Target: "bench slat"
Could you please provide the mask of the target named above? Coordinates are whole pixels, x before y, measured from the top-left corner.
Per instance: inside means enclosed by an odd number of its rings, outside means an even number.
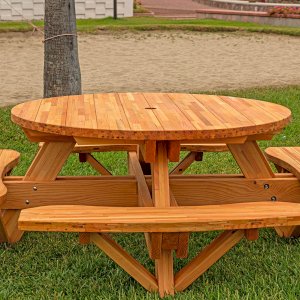
[[[62,206],[48,206],[32,208],[22,210],[19,220],[19,229],[31,231],[52,231],[75,232],[178,232],[201,231],[257,228],[267,227],[300,225],[300,204],[296,203],[280,202],[269,202],[264,202],[229,204],[186,207],[153,208],[151,207],[107,207],[60,205]]]
[[[292,173],[298,178],[300,179],[300,147],[270,147],[265,150],[266,155],[268,159],[268,160],[285,169]]]
[[[7,173],[15,167],[18,163],[20,155],[17,151],[6,149],[0,149],[0,204],[2,203],[7,192],[7,190],[2,181],[2,179],[5,175]]]

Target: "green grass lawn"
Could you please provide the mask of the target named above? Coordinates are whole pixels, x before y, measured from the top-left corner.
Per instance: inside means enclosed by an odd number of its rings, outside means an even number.
[[[182,20],[166,19],[150,17],[134,17],[130,18],[125,18],[114,20],[113,18],[78,20],[77,23],[78,32],[95,33],[105,30],[138,30],[142,31],[151,30],[175,30],[198,31],[204,31],[208,32],[223,31],[227,32],[236,31],[259,32],[281,34],[300,36],[300,28],[282,27],[233,21],[213,20],[207,19],[203,20],[199,19],[192,19]],[[23,32],[32,31],[32,26],[25,22],[6,22],[2,21],[0,24],[0,32]],[[43,21],[35,21],[32,23],[41,28],[43,27]]]
[[[1,270],[0,268],[0,299],[137,299],[159,299],[158,295],[147,292],[94,246],[79,246],[76,234],[48,233],[26,233],[21,241],[15,245],[0,244]],[[277,236],[272,229],[260,231],[260,240],[253,242],[243,241],[234,248],[185,291],[176,295],[174,299],[231,299],[268,299],[273,300],[300,299],[300,240],[282,239]],[[291,109],[294,117],[290,125],[271,141],[261,142],[261,146],[300,145],[300,86],[293,87],[253,89],[234,91],[224,91],[219,94],[259,99],[285,105]],[[10,108],[0,109],[0,148],[9,148],[19,150],[22,155],[20,165],[14,170],[14,175],[23,175],[35,153],[37,146],[29,143],[19,128],[10,122]],[[235,173],[239,170],[229,153],[205,154],[204,161],[193,165],[188,169],[188,173]],[[153,271],[153,263],[148,259],[142,234],[127,234],[125,235],[114,235],[120,244]],[[188,260],[175,260],[175,270],[178,270],[204,246],[219,233],[211,232],[209,233],[197,233],[192,235],[189,248],[190,256]],[[105,153],[95,155],[115,174],[126,174],[126,155],[122,153]],[[91,168],[78,162],[74,154],[62,170],[61,175],[78,175],[95,174]]]

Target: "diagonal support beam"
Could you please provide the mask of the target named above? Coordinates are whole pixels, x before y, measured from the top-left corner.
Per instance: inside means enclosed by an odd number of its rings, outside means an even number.
[[[91,241],[116,263],[143,286],[146,289],[150,291],[158,291],[158,286],[157,281],[154,275],[149,272],[148,270],[129,254],[112,239],[106,234],[92,233],[90,237]]]
[[[202,161],[203,156],[203,152],[193,152],[195,151],[188,153],[170,172],[170,174],[174,175],[175,174],[181,174],[195,161]]]
[[[136,176],[137,183],[138,187],[138,202],[139,206],[144,207],[153,207],[154,205],[147,183],[141,166],[136,152],[128,152],[128,160],[131,172]],[[162,234],[160,233],[145,233],[145,237],[146,243],[149,253],[150,259],[156,259],[160,258],[161,254]]]
[[[256,141],[248,141],[243,144],[231,144],[227,145],[229,149],[234,157],[240,168],[246,178],[271,178],[275,177],[270,165],[267,160],[263,153],[259,147]]]
[[[276,227],[275,229],[277,233],[280,237],[288,238],[292,237],[296,238],[300,237],[300,226],[285,226],[281,227]]]
[[[191,284],[200,276],[206,271],[225,254],[233,247],[243,238],[244,234],[244,230],[239,230],[235,231],[225,231],[219,236],[201,252],[189,263],[178,272],[175,276],[175,291],[181,291],[188,287]]]
[[[88,153],[86,153],[86,162],[87,162],[97,171],[102,175],[112,175],[112,173],[105,168],[92,154]]]

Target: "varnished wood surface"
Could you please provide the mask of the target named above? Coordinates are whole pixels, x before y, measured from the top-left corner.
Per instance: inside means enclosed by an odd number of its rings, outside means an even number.
[[[7,187],[3,184],[2,179],[6,174],[8,172],[14,167],[16,166],[19,160],[20,155],[17,151],[6,149],[0,149],[0,203],[1,205],[7,192]]]
[[[300,224],[300,203],[275,202],[267,201],[263,202],[230,204],[186,207],[107,207],[81,206],[57,206],[39,207],[22,210],[19,220],[19,226],[20,230],[39,231],[91,232],[180,232],[241,229],[296,225]]]
[[[3,177],[15,167],[18,163],[20,155],[17,151],[12,150],[8,149],[0,149],[0,207],[6,199],[7,193],[7,188],[3,182]],[[0,210],[0,242],[9,242],[14,243],[19,237],[18,231],[14,230],[19,214],[14,210]]]
[[[299,179],[300,179],[300,147],[270,147],[265,150],[266,155],[268,159],[277,165],[288,171],[292,173]]]
[[[289,122],[291,114],[289,109],[279,105],[261,101],[237,98],[225,96],[181,94],[151,93],[112,93],[110,94],[103,94],[72,96],[36,100],[17,105],[12,111],[12,120],[23,128],[46,133],[70,136],[108,139],[131,140],[173,140],[218,139],[272,133],[280,131]]]

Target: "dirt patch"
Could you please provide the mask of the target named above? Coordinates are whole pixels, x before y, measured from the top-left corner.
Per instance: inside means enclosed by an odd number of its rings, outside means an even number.
[[[147,32],[132,33],[128,32],[122,33],[105,33],[97,35],[79,35],[80,58],[84,93],[119,91],[174,91],[178,92],[243,88],[257,86],[270,86],[294,84],[300,84],[300,74],[299,70],[300,60],[299,52],[300,46],[300,38],[296,37],[260,34],[242,33]],[[43,49],[42,38],[36,35],[24,34],[0,34],[0,106],[12,104],[29,99],[42,98],[43,62]]]

